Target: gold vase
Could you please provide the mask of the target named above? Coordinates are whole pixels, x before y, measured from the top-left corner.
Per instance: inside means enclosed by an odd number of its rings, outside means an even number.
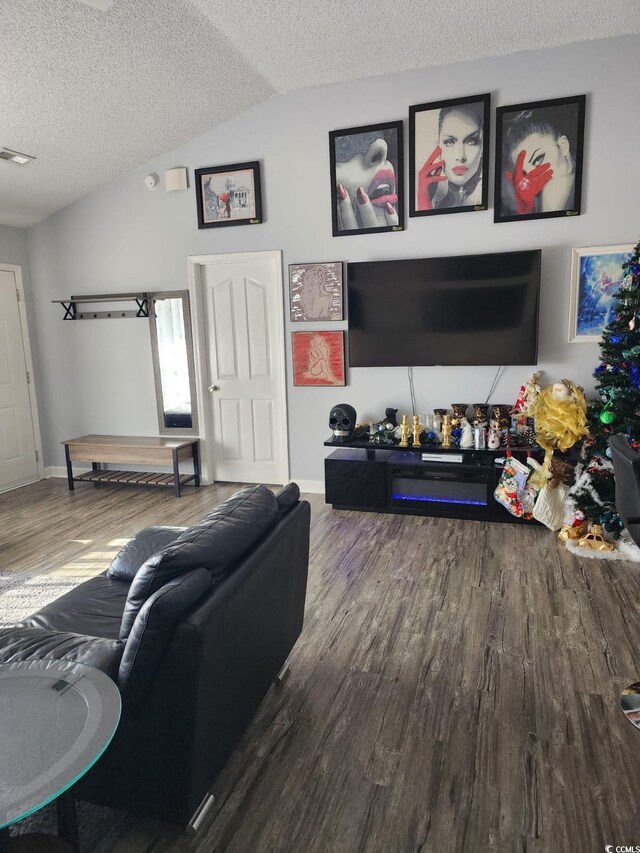
[[[468,404],[456,403],[458,404],[451,404],[452,410],[453,410],[452,423],[453,428],[457,428],[460,424],[461,420],[466,417],[466,413],[468,408]]]

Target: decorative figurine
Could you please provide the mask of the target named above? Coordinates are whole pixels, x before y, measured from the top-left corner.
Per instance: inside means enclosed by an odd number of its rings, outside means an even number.
[[[421,435],[423,431],[423,426],[420,422],[419,415],[414,415],[413,418],[412,441],[412,447],[420,447],[421,441],[420,442]]]
[[[563,525],[558,534],[558,539],[561,541],[574,540],[579,539],[587,533],[588,529],[588,523],[583,520],[582,522],[578,522],[577,526],[567,524]]]
[[[525,415],[530,414],[532,408],[537,398],[541,391],[538,381],[541,371],[535,371],[528,380],[526,385],[521,386],[517,400],[512,410],[512,413],[521,413]]]
[[[474,436],[473,429],[466,417],[461,419],[460,426],[462,430],[460,441],[460,449],[470,449],[474,448]]]
[[[445,414],[442,418],[442,447],[447,448],[451,446],[452,419],[449,414]]]
[[[356,426],[357,421],[356,410],[350,404],[338,404],[330,410],[329,425],[333,433],[332,441],[345,441],[351,436]]]
[[[401,447],[408,447],[409,427],[407,414],[402,416],[401,431],[401,439],[399,445]]]
[[[604,539],[601,525],[593,524],[591,528],[590,532],[581,537],[578,541],[578,545],[581,547],[588,548],[594,550],[607,551],[611,551],[615,550],[615,546]]]
[[[538,395],[532,409],[536,424],[536,442],[546,451],[545,458],[548,467],[554,449],[565,452],[588,433],[586,414],[586,401],[583,389],[571,381],[565,379],[546,388]]]
[[[489,449],[495,450],[500,448],[501,440],[501,434],[499,429],[495,426],[491,425],[489,429],[487,440],[487,445]]]
[[[385,409],[385,422],[391,424],[392,428],[398,427],[397,420],[396,416],[399,409],[390,408]]]

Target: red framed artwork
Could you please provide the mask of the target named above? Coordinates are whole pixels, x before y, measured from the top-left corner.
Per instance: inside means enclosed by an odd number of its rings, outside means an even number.
[[[317,331],[315,332],[292,332],[292,347],[294,386],[345,386],[344,339],[344,331]]]

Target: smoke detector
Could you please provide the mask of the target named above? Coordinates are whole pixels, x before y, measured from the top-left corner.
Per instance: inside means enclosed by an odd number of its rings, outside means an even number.
[[[25,154],[6,148],[0,148],[0,160],[18,165],[23,166],[36,159],[34,156]]]

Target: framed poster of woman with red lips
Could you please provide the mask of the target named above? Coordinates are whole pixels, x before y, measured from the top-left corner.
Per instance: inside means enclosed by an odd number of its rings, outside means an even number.
[[[488,175],[490,104],[490,94],[475,95],[411,106],[409,113],[409,125],[410,217],[484,210],[488,207]]]
[[[499,107],[496,112],[496,161],[494,222],[504,222],[580,215],[581,210],[581,193],[586,95]]]
[[[332,208],[333,236],[374,233],[404,230],[403,122],[397,121],[387,123],[333,131],[329,133],[330,151]]]

